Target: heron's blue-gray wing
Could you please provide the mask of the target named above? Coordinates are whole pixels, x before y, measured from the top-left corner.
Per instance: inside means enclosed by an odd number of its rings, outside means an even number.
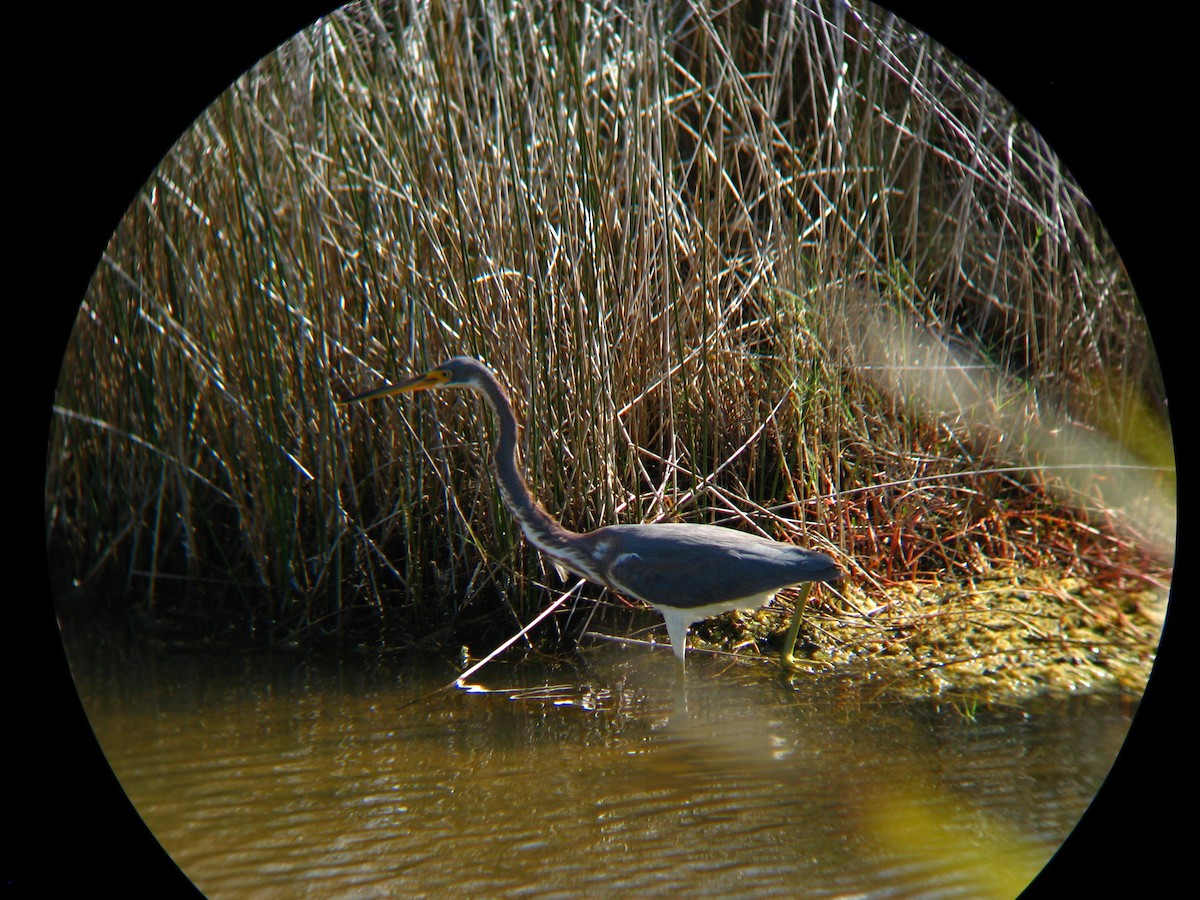
[[[709,606],[758,597],[804,581],[834,580],[841,574],[833,560],[822,554],[725,528],[703,525],[661,524],[612,526],[594,533],[606,546],[607,573],[613,586],[649,603],[682,608]]]

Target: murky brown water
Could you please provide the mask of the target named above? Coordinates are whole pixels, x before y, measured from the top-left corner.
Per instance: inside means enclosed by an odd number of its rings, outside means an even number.
[[[976,708],[973,719],[951,704],[892,702],[836,676],[806,677],[785,685],[770,669],[728,665],[693,653],[683,674],[671,654],[604,644],[587,652],[580,670],[497,665],[484,671],[481,685],[517,690],[493,693],[449,691],[406,705],[455,675],[439,665],[117,655],[95,650],[71,653],[77,684],[107,758],[143,819],[188,877],[209,897],[537,896],[1013,896],[1037,873],[1075,825],[1110,767],[1130,724],[1134,705],[1120,698],[1078,697],[1016,709]]]

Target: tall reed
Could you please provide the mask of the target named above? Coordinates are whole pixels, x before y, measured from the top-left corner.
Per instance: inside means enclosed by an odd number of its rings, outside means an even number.
[[[55,568],[151,614],[272,641],[339,633],[401,640],[494,619],[498,608],[525,622],[557,581],[519,537],[486,472],[492,424],[471,399],[437,397],[339,410],[335,397],[407,375],[455,354],[478,355],[503,374],[524,424],[530,482],[546,506],[573,528],[662,519],[720,522],[835,551],[867,590],[926,571],[964,577],[1001,558],[1133,572],[1132,559],[1170,565],[1174,463],[1153,349],[1129,281],[1095,214],[1047,145],[987,84],[936,44],[869,4],[529,3],[355,4],[306,30],[240,79],[189,129],[128,210],[86,295],[63,371],[49,453],[47,539]],[[1081,459],[1098,466],[1084,482],[1062,477]]]

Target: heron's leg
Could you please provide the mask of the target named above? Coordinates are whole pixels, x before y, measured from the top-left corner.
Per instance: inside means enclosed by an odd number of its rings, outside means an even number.
[[[812,586],[812,582],[806,582],[802,584],[800,596],[796,602],[793,619],[785,639],[780,658],[781,667],[784,671],[793,672],[801,670],[801,661],[796,659],[793,653],[799,634],[808,600]]]

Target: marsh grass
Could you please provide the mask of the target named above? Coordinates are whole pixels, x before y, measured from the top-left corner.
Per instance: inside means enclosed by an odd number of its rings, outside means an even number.
[[[334,398],[408,375],[456,354],[479,355],[503,375],[522,420],[531,485],[548,509],[578,531],[617,521],[689,520],[726,524],[827,550],[845,563],[855,592],[880,595],[896,582],[967,579],[1000,562],[1078,570],[1115,587],[1166,586],[1173,531],[1173,455],[1154,352],[1131,286],[1093,210],[1039,136],[978,76],[899,20],[867,5],[734,4],[717,13],[695,4],[483,4],[353,5],[306,30],[250,71],[196,121],[138,195],[114,236],[85,298],[63,369],[48,457],[47,540],[54,569],[157,620],[186,623],[193,633],[304,642],[332,635],[403,643],[527,621],[559,585],[504,511],[487,470],[492,424],[472,397],[453,394],[337,409]]]

